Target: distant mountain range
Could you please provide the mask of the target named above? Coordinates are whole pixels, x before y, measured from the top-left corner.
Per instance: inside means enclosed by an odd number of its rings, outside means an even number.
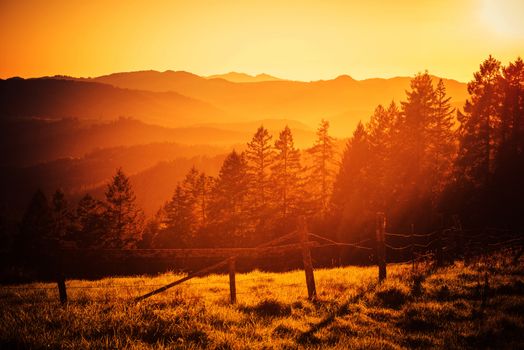
[[[241,151],[259,126],[264,125],[275,138],[286,124],[292,129],[296,145],[303,150],[313,144],[317,125],[322,118],[331,121],[331,134],[339,138],[350,137],[359,120],[367,121],[377,105],[405,100],[405,91],[409,89],[410,77],[356,80],[346,75],[334,79],[309,82],[283,80],[265,74],[254,76],[234,72],[222,75],[204,77],[181,71],[142,71],[112,74],[93,78],[78,78],[61,76],[27,79],[15,78],[0,80],[0,207],[6,207],[21,215],[32,193],[39,187],[49,193],[60,187],[76,199],[87,191],[102,196],[104,186],[119,166],[131,176],[139,204],[151,215],[170,197],[174,188],[192,165],[211,174],[216,174],[226,153],[235,148]],[[445,85],[455,107],[461,107],[467,97],[466,84],[444,78]],[[152,190],[150,183],[157,184]]]
[[[74,118],[101,121],[107,121],[122,117],[133,117],[147,122],[165,126],[173,126],[190,125],[195,123],[219,120],[226,117],[226,113],[209,104],[202,101],[184,96],[174,91],[164,92],[156,92],[123,88],[97,82],[93,80],[77,80],[50,78],[40,78],[36,79],[14,79],[0,80],[0,117],[35,117],[49,119]]]
[[[244,83],[248,82],[250,83],[254,82],[273,81],[284,80],[264,73],[253,76],[248,74],[235,72],[231,72],[226,74],[213,75],[205,77],[208,79],[223,79],[232,82],[240,83]]]
[[[306,82],[279,80],[244,83],[234,82],[223,79],[209,79],[181,71],[138,71],[140,72],[119,73],[93,78],[77,78],[63,77],[32,79],[16,79],[0,80],[0,116],[34,116],[52,118],[70,117],[109,120],[124,116],[133,117],[149,123],[172,127],[177,127],[208,123],[234,123],[268,119],[297,120],[314,129],[322,117],[331,121],[335,136],[348,137],[359,120],[367,120],[378,104],[389,104],[391,100],[399,101],[405,98],[405,91],[409,89],[410,77],[356,80],[348,76],[341,76],[335,79]],[[467,85],[453,80],[443,79],[454,106],[461,107],[467,96]]]
[[[97,122],[74,119],[46,120],[34,119],[0,121],[0,148],[7,151],[0,153],[0,166],[28,166],[62,158],[79,158],[93,151],[121,146],[127,147],[155,143],[174,143],[180,145],[185,145],[185,152],[177,152],[176,156],[203,155],[215,154],[209,150],[219,147],[223,153],[236,146],[238,150],[242,150],[261,123],[275,136],[287,123],[293,132],[296,146],[303,148],[310,146],[315,133],[299,122],[280,120],[268,120],[231,124],[205,124],[188,127],[172,128],[149,124],[134,119],[120,118],[116,120]],[[189,146],[194,150],[198,148],[199,152],[190,152]],[[167,160],[172,159],[175,153],[171,153],[171,157],[161,159]]]

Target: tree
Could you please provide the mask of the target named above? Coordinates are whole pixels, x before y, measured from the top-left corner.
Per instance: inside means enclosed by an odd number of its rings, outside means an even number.
[[[314,145],[308,151],[312,158],[312,162],[311,171],[309,177],[309,187],[313,203],[314,211],[324,217],[327,211],[329,199],[331,195],[337,162],[334,141],[335,143],[335,139],[329,135],[329,122],[322,119],[316,133],[317,137]]]
[[[226,246],[238,246],[245,242],[249,239],[248,235],[252,230],[252,226],[249,222],[247,203],[248,188],[249,184],[247,174],[247,166],[244,154],[233,151],[225,158],[216,181],[210,206],[210,231],[215,235],[208,239],[215,244]]]
[[[247,146],[245,156],[247,163],[247,172],[249,180],[249,187],[250,191],[249,198],[250,210],[253,220],[260,220],[267,212],[269,208],[269,199],[271,195],[270,170],[272,163],[274,152],[270,142],[272,137],[265,128],[261,125]]]
[[[453,131],[454,121],[453,117],[455,110],[450,104],[451,97],[447,96],[445,87],[441,78],[435,90],[434,109],[428,121],[427,130],[427,140],[428,172],[431,176],[430,187],[431,197],[433,209],[435,209],[437,204],[438,199],[442,193],[450,178],[456,150],[455,136]]]
[[[501,85],[500,90],[503,95],[501,113],[501,128],[500,132],[501,144],[501,153],[500,161],[506,163],[510,159],[524,151],[524,62],[519,56],[514,62],[510,62],[510,64],[502,69]]]
[[[334,186],[332,201],[333,214],[337,219],[338,223],[337,236],[338,239],[347,241],[353,233],[357,232],[367,220],[369,205],[369,198],[367,195],[369,192],[369,184],[368,180],[369,168],[370,147],[367,133],[363,124],[359,122],[352,136],[348,141],[345,149],[343,153],[340,168]]]
[[[38,270],[39,274],[49,272],[49,268],[53,263],[52,258],[53,250],[57,247],[56,243],[52,239],[52,234],[53,224],[51,210],[47,198],[43,192],[39,189],[34,194],[23,216],[20,226],[19,234],[15,239],[15,248],[16,258],[19,259],[23,266],[27,267],[32,271]]]
[[[42,190],[38,189],[34,194],[25,212],[20,225],[20,232],[16,241],[16,245],[18,249],[29,253],[34,252],[41,248],[45,243],[45,241],[50,239],[52,230],[52,219],[51,210],[47,198]]]
[[[108,247],[117,248],[127,247],[135,245],[141,239],[143,218],[143,212],[135,205],[136,197],[132,189],[129,179],[124,173],[120,167],[110,183],[109,183],[105,193],[106,199],[106,205],[105,218],[107,226],[107,233],[104,239],[104,245]]]
[[[410,84],[411,90],[406,92],[407,101],[401,103],[402,107],[401,131],[402,142],[398,144],[401,157],[406,169],[406,188],[403,190],[411,195],[411,203],[422,200],[429,192],[429,165],[430,161],[427,157],[429,140],[428,133],[428,126],[432,118],[434,111],[434,101],[435,95],[431,78],[427,72],[423,74],[419,73],[412,79]]]
[[[474,79],[468,83],[468,89],[471,99],[466,101],[463,113],[458,113],[458,119],[460,123],[459,135],[460,139],[460,146],[457,165],[457,176],[464,181],[478,187],[489,182],[493,169],[493,160],[495,156],[495,151],[501,142],[495,130],[500,123],[500,92],[499,88],[501,63],[490,55],[481,65],[479,71],[474,74]]]
[[[214,177],[208,176],[202,172],[198,177],[196,185],[197,185],[197,205],[199,213],[199,219],[201,227],[205,227],[208,222],[209,208],[209,203],[211,195],[211,190],[214,185]]]
[[[156,246],[165,248],[166,247],[172,248],[191,245],[194,236],[196,220],[194,206],[195,202],[192,192],[187,190],[179,183],[176,187],[172,197],[164,206],[159,214],[160,218],[160,223],[161,229],[155,241]]]
[[[184,205],[188,207],[185,210],[191,211],[192,219],[189,225],[189,235],[194,238],[197,236],[199,230],[203,228],[206,224],[208,213],[207,214],[208,208],[207,208],[210,195],[210,188],[212,187],[213,179],[203,173],[201,173],[193,166],[186,175],[181,185],[185,201]]]
[[[400,164],[396,162],[395,155],[398,139],[398,129],[399,111],[397,105],[392,101],[387,109],[381,105],[377,106],[366,127],[367,138],[370,152],[370,157],[368,163],[371,170],[368,172],[369,179],[373,184],[370,189],[369,193],[372,210],[379,211],[383,211],[387,208],[399,185],[399,180],[398,175],[402,170]]]
[[[274,202],[277,212],[282,218],[286,218],[291,215],[295,214],[299,211],[300,205],[303,195],[303,190],[301,184],[301,176],[302,168],[300,164],[300,153],[294,146],[291,130],[286,126],[279,136],[275,143],[276,153],[274,157],[274,161],[271,167],[271,183],[273,187],[274,198]]]
[[[52,218],[52,233],[55,239],[60,240],[68,239],[72,228],[72,214],[70,211],[70,209],[64,193],[61,189],[57,189],[53,195],[52,200],[52,206],[51,210]]]
[[[92,248],[99,247],[103,242],[103,238],[106,232],[105,213],[105,206],[101,201],[96,199],[89,194],[85,194],[80,200],[77,206],[74,220],[75,224],[75,234],[74,239],[80,248]]]

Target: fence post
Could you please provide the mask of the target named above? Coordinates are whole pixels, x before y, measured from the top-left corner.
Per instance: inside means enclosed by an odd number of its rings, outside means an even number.
[[[442,230],[437,233],[437,237],[436,256],[436,266],[438,267],[442,267],[443,265],[443,230]]]
[[[466,267],[469,263],[469,259],[466,247],[464,234],[462,229],[462,225],[460,219],[458,215],[453,215],[452,218],[454,222],[456,243],[458,252],[458,254],[462,255],[464,260],[464,264]]]
[[[67,303],[67,293],[65,281],[65,276],[63,270],[63,255],[59,248],[53,246],[52,250],[54,263],[53,265],[54,271],[54,275],[56,276],[56,280],[59,294],[59,299],[61,304]]]
[[[228,262],[229,272],[230,294],[230,300],[231,304],[235,304],[236,302],[236,280],[235,276],[236,262],[234,257],[230,258]]]
[[[308,292],[308,297],[311,301],[316,298],[316,288],[315,284],[311,254],[308,244],[308,234],[307,225],[305,217],[300,217],[298,221],[298,231],[297,231],[300,241],[302,244],[302,250],[303,262],[305,273],[306,281]]]
[[[63,274],[62,273],[58,273],[57,278],[57,284],[59,293],[59,297],[61,304],[65,304],[67,301],[67,294],[65,282],[65,278]]]
[[[377,251],[377,263],[379,270],[379,282],[382,282],[386,277],[386,268],[385,245],[385,239],[386,219],[385,214],[379,211],[376,215],[376,239],[377,247],[376,245]]]
[[[416,272],[415,271],[415,267],[414,250],[414,224],[412,223],[411,225],[410,240],[411,245],[410,250],[412,265],[412,273]]]

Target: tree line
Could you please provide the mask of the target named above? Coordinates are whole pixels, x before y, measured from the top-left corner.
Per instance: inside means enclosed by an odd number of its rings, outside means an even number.
[[[524,65],[521,57],[505,66],[491,56],[481,64],[468,85],[469,98],[461,111],[453,108],[442,79],[435,84],[428,72],[420,73],[413,78],[403,101],[377,106],[367,124],[360,122],[347,142],[342,154],[338,154],[336,141],[329,133],[329,121],[321,120],[314,145],[309,149],[299,150],[294,146],[292,131],[286,126],[275,138],[261,125],[242,152],[233,151],[225,158],[218,176],[212,177],[192,167],[181,182],[175,185],[172,197],[148,221],[138,206],[128,178],[120,168],[107,187],[104,201],[85,195],[75,208],[69,206],[62,191],[56,191],[49,203],[41,191],[35,194],[20,224],[14,246],[26,251],[45,238],[46,242],[67,241],[79,248],[174,248],[197,247],[245,247],[252,246],[293,230],[297,216],[307,216],[311,229],[338,240],[348,242],[373,236],[374,215],[377,211],[386,212],[389,228],[400,231],[415,228],[417,232],[425,232],[448,225],[453,215],[471,227],[495,226],[514,229],[522,228],[524,157]]]

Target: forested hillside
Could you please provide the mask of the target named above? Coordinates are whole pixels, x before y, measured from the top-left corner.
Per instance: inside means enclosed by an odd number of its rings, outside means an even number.
[[[179,166],[176,176],[154,176],[155,170],[131,179],[125,169],[119,169],[105,189],[86,194],[78,203],[70,202],[59,187],[54,194],[37,192],[29,205],[18,232],[4,231],[13,249],[24,249],[26,244],[48,239],[68,241],[79,246],[96,248],[147,247],[161,248],[178,247],[250,247],[293,230],[297,216],[307,216],[310,227],[338,241],[347,242],[374,237],[374,215],[379,211],[387,213],[389,228],[403,233],[416,228],[416,232],[427,232],[450,225],[457,217],[467,227],[493,226],[516,230],[523,227],[520,218],[523,208],[521,199],[524,189],[520,180],[524,174],[524,64],[520,58],[504,66],[491,56],[482,63],[468,86],[469,98],[462,109],[455,109],[442,80],[435,84],[429,73],[419,73],[412,79],[404,99],[398,102],[387,101],[377,106],[369,121],[359,123],[340,154],[336,140],[331,135],[329,122],[324,120],[318,126],[315,143],[300,151],[295,145],[291,128],[285,127],[277,134],[272,134],[261,125],[243,148],[186,170],[182,179]],[[137,195],[145,189],[159,198],[166,195],[164,204],[157,208],[154,215],[143,215],[143,198],[137,202]],[[123,224],[116,228],[115,216]]]

